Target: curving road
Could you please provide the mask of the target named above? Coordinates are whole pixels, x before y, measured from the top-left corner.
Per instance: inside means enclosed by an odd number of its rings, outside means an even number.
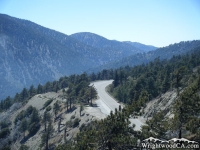
[[[118,109],[120,104],[113,99],[105,90],[106,86],[110,85],[113,81],[114,80],[106,80],[102,81],[99,81],[93,82],[89,85],[93,85],[96,89],[98,94],[99,99],[96,102],[98,106],[101,110],[101,112],[107,115],[109,115],[111,110],[114,112],[115,108],[117,108]],[[131,118],[131,120],[130,118],[131,124],[135,124],[136,125],[134,129],[137,130],[141,130],[141,126],[144,125],[139,119],[135,119]]]

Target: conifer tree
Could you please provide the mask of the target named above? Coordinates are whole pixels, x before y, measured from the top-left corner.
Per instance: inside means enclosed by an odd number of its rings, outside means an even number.
[[[28,128],[28,123],[26,119],[25,118],[21,121],[19,129],[22,133],[23,131],[24,137],[25,139],[25,132]]]
[[[45,150],[48,150],[49,148],[49,140],[54,130],[52,125],[52,121],[49,121],[48,124],[46,132],[44,132],[41,138],[41,146],[42,148],[45,144]]]
[[[57,100],[54,104],[54,107],[53,107],[55,118],[56,116],[57,115],[60,108],[60,106]]]
[[[45,132],[46,132],[47,124],[50,120],[51,122],[51,116],[49,112],[45,111],[44,113],[42,122],[43,122],[45,128]]]
[[[82,103],[80,105],[80,115],[81,117],[81,113],[84,109],[84,107]]]

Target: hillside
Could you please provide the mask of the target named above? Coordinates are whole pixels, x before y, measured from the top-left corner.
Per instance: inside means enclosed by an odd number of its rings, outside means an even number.
[[[127,66],[133,66],[140,65],[144,63],[145,64],[149,62],[154,60],[154,59],[159,57],[161,59],[159,60],[169,59],[173,57],[173,56],[182,55],[191,53],[194,49],[199,47],[200,45],[200,40],[195,40],[193,41],[188,41],[172,44],[168,46],[156,49],[157,50],[146,52],[148,53],[140,53],[129,56],[125,58],[123,58],[114,62],[108,63],[99,67],[89,70],[92,72],[97,72],[100,70],[107,69],[111,69]]]
[[[199,46],[199,41],[183,42],[154,50],[147,53],[143,53],[152,49],[152,46],[147,46],[143,44],[132,42],[121,42],[113,40],[109,40],[101,36],[87,32],[77,33],[69,36],[65,34],[46,28],[29,21],[8,16],[9,15],[0,14],[0,69],[0,88],[1,92],[0,96],[0,100],[5,98],[8,96],[14,96],[15,92],[20,92],[24,87],[28,88],[32,85],[36,86],[39,84],[43,84],[48,81],[52,81],[64,75],[79,74],[85,72],[97,72],[104,69],[115,68],[128,65],[133,66],[148,62],[159,56],[162,59],[166,58],[169,59],[174,55],[178,55],[189,51],[193,48]]]
[[[93,47],[77,40],[67,35],[41,26],[29,21],[8,16],[9,15],[0,14],[0,59],[0,91],[1,89],[0,100],[8,96],[14,96],[15,93],[21,91],[24,87],[28,88],[32,85],[36,86],[40,83],[41,85],[48,81],[52,81],[60,77],[65,75],[78,74],[83,72],[91,68],[95,68],[101,65],[117,60],[135,53],[134,49],[131,49],[130,45],[126,51],[126,46],[128,45],[122,43],[122,45],[127,45],[121,47],[120,50],[116,49],[107,49],[104,51],[96,47]]]
[[[200,49],[197,48],[190,54],[179,56],[175,56],[169,60],[159,60],[158,58],[145,65],[141,65],[134,67],[124,67],[114,70],[104,70],[96,74],[86,75],[88,74],[72,75],[68,77],[62,77],[57,81],[51,82],[47,82],[44,86],[40,85],[36,88],[25,89],[18,95],[13,98],[8,98],[0,103],[0,146],[4,145],[13,149],[22,148],[27,146],[31,149],[42,147],[48,149],[57,149],[61,150],[72,149],[98,149],[103,150],[110,147],[117,149],[131,149],[140,147],[137,143],[138,140],[142,141],[150,137],[169,140],[173,138],[185,138],[194,141],[200,142],[200,130],[198,125],[200,121],[199,117],[200,113],[200,99],[199,95],[200,87]],[[99,111],[99,107],[104,107],[104,109],[109,106],[97,105],[94,100],[98,98],[96,94],[104,89],[96,90],[95,87],[97,84],[101,85],[106,82],[98,81],[96,85],[90,84],[93,80],[104,80],[107,79],[114,79],[113,83],[107,88],[107,92],[123,105],[116,104],[120,108],[108,108],[112,110],[107,117]],[[137,118],[144,122],[144,126],[142,126],[140,131],[135,130],[135,125],[130,125],[130,118]],[[104,100],[106,100],[106,96],[98,96]]]
[[[62,118],[62,119],[59,131],[58,130],[58,126],[59,118],[53,121],[52,125],[54,129],[53,133],[53,138],[49,141],[50,145],[54,145],[54,147],[60,143],[64,143],[63,132],[65,129],[65,123],[71,121],[72,123],[77,119],[75,118],[80,119],[78,125],[74,125],[74,127],[69,127],[67,134],[66,140],[70,140],[70,139],[75,137],[77,133],[81,130],[81,124],[83,128],[83,126],[89,124],[93,121],[96,120],[103,119],[105,115],[101,113],[98,109],[93,110],[93,108],[88,105],[89,106],[84,106],[84,111],[83,109],[81,117],[80,115],[80,106],[78,105],[73,104],[73,110],[68,112],[66,108],[66,99],[62,99],[63,95],[62,90],[58,92],[49,92],[44,94],[40,94],[36,95],[30,99],[28,103],[24,105],[17,103],[10,108],[6,113],[2,114],[0,112],[0,118],[1,116],[0,122],[1,122],[7,118],[10,118],[12,131],[9,137],[5,138],[4,140],[0,140],[1,145],[0,147],[6,143],[8,139],[12,140],[12,138],[16,139],[15,143],[13,143],[11,147],[13,150],[16,149],[20,148],[21,144],[23,144],[27,145],[30,149],[34,150],[39,148],[41,143],[41,136],[44,132],[44,126],[41,126],[37,133],[32,136],[28,135],[28,132],[25,133],[26,138],[24,140],[24,135],[19,133],[18,132],[20,126],[14,125],[15,119],[20,112],[26,111],[26,110],[31,108],[32,107],[37,109],[40,117],[42,118],[44,115],[45,110],[43,107],[45,103],[46,102],[51,99],[53,99],[53,101],[47,106],[52,108],[49,112],[53,118],[54,112],[53,108],[55,103],[58,102],[60,106],[60,111],[59,111],[57,116],[63,117]],[[18,125],[20,124],[18,121]],[[95,114],[96,116],[93,115]]]

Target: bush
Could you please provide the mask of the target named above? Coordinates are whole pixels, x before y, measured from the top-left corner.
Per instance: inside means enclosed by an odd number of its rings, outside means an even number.
[[[28,150],[29,148],[29,147],[25,145],[21,145],[19,150]]]
[[[53,98],[52,98],[48,100],[44,103],[43,108],[43,109],[47,107],[49,105],[50,105],[53,100]]]
[[[24,115],[28,117],[31,115],[34,108],[33,106],[29,106],[26,110]]]
[[[3,146],[1,150],[11,150],[11,148],[7,145],[5,146]]]
[[[15,124],[16,125],[18,121],[23,119],[25,116],[25,111],[23,109],[16,117],[14,122]]]
[[[79,125],[80,119],[76,118],[73,123],[73,128],[77,127]]]
[[[72,119],[76,118],[75,117],[75,115],[73,115],[69,118]]]
[[[11,125],[11,122],[9,121],[3,120],[5,121],[0,122],[0,128],[2,129],[7,127]]]
[[[46,109],[47,112],[51,110],[53,108],[50,106],[49,105]]]
[[[0,139],[3,138],[4,138],[10,134],[10,132],[9,128],[5,128],[1,130],[0,133]]]
[[[32,136],[33,135],[36,133],[37,133],[38,129],[39,131],[40,125],[37,123],[32,123],[29,128],[28,130],[30,135]]]
[[[80,126],[79,130],[81,131],[85,130],[86,125],[84,123]]]

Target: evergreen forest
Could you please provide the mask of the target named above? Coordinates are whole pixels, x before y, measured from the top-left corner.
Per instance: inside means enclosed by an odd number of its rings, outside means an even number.
[[[65,76],[56,81],[51,82],[47,82],[43,85],[39,84],[36,88],[32,85],[29,89],[25,88],[13,97],[9,96],[0,102],[0,111],[3,112],[10,109],[17,103],[24,105],[35,95],[50,92],[57,92],[62,89],[63,94],[63,98],[66,98],[66,107],[68,112],[73,111],[75,104],[81,105],[80,110],[80,116],[85,104],[93,106],[93,100],[97,98],[97,92],[93,86],[89,86],[91,81],[114,79],[113,83],[108,88],[108,92],[117,100],[126,106],[122,108],[121,106],[110,113],[105,119],[95,120],[84,126],[79,127],[80,131],[75,137],[70,140],[65,140],[65,144],[60,144],[53,148],[57,150],[88,150],[92,149],[105,150],[105,149],[112,150],[131,149],[138,148],[138,142],[151,137],[168,140],[172,138],[185,138],[196,141],[200,143],[200,68],[200,47],[197,47],[188,54],[175,56],[168,60],[166,59],[162,60],[158,57],[148,63],[132,67],[127,66],[116,69],[103,70],[97,73],[75,75]],[[27,137],[35,135],[41,126],[45,127],[44,133],[41,136],[41,148],[50,149],[48,142],[52,135],[51,133],[55,130],[52,125],[53,120],[61,120],[58,113],[61,109],[59,102],[54,103],[53,108],[49,107],[54,99],[49,99],[43,106],[45,112],[41,118],[37,109],[31,106],[17,115],[14,121],[17,130],[24,135],[24,141]],[[134,125],[130,126],[129,118],[132,116],[140,116],[144,113],[141,110],[146,107],[147,103],[151,101],[155,98],[161,97],[164,93],[174,90],[176,93],[176,99],[173,104],[169,109],[161,110],[152,114],[152,117],[146,121],[146,125],[142,127],[141,131],[134,131]],[[10,127],[11,122],[5,119],[0,122],[0,139],[8,137],[11,133]],[[64,134],[67,134],[68,127],[77,127],[79,123],[78,118],[71,122],[66,122]],[[15,138],[5,142],[3,149],[10,149],[8,144],[14,142]],[[27,145],[21,145],[20,149],[28,149]],[[52,108],[55,116],[52,116],[49,112]],[[172,118],[167,115],[170,111]],[[57,128],[59,130],[60,123]]]

